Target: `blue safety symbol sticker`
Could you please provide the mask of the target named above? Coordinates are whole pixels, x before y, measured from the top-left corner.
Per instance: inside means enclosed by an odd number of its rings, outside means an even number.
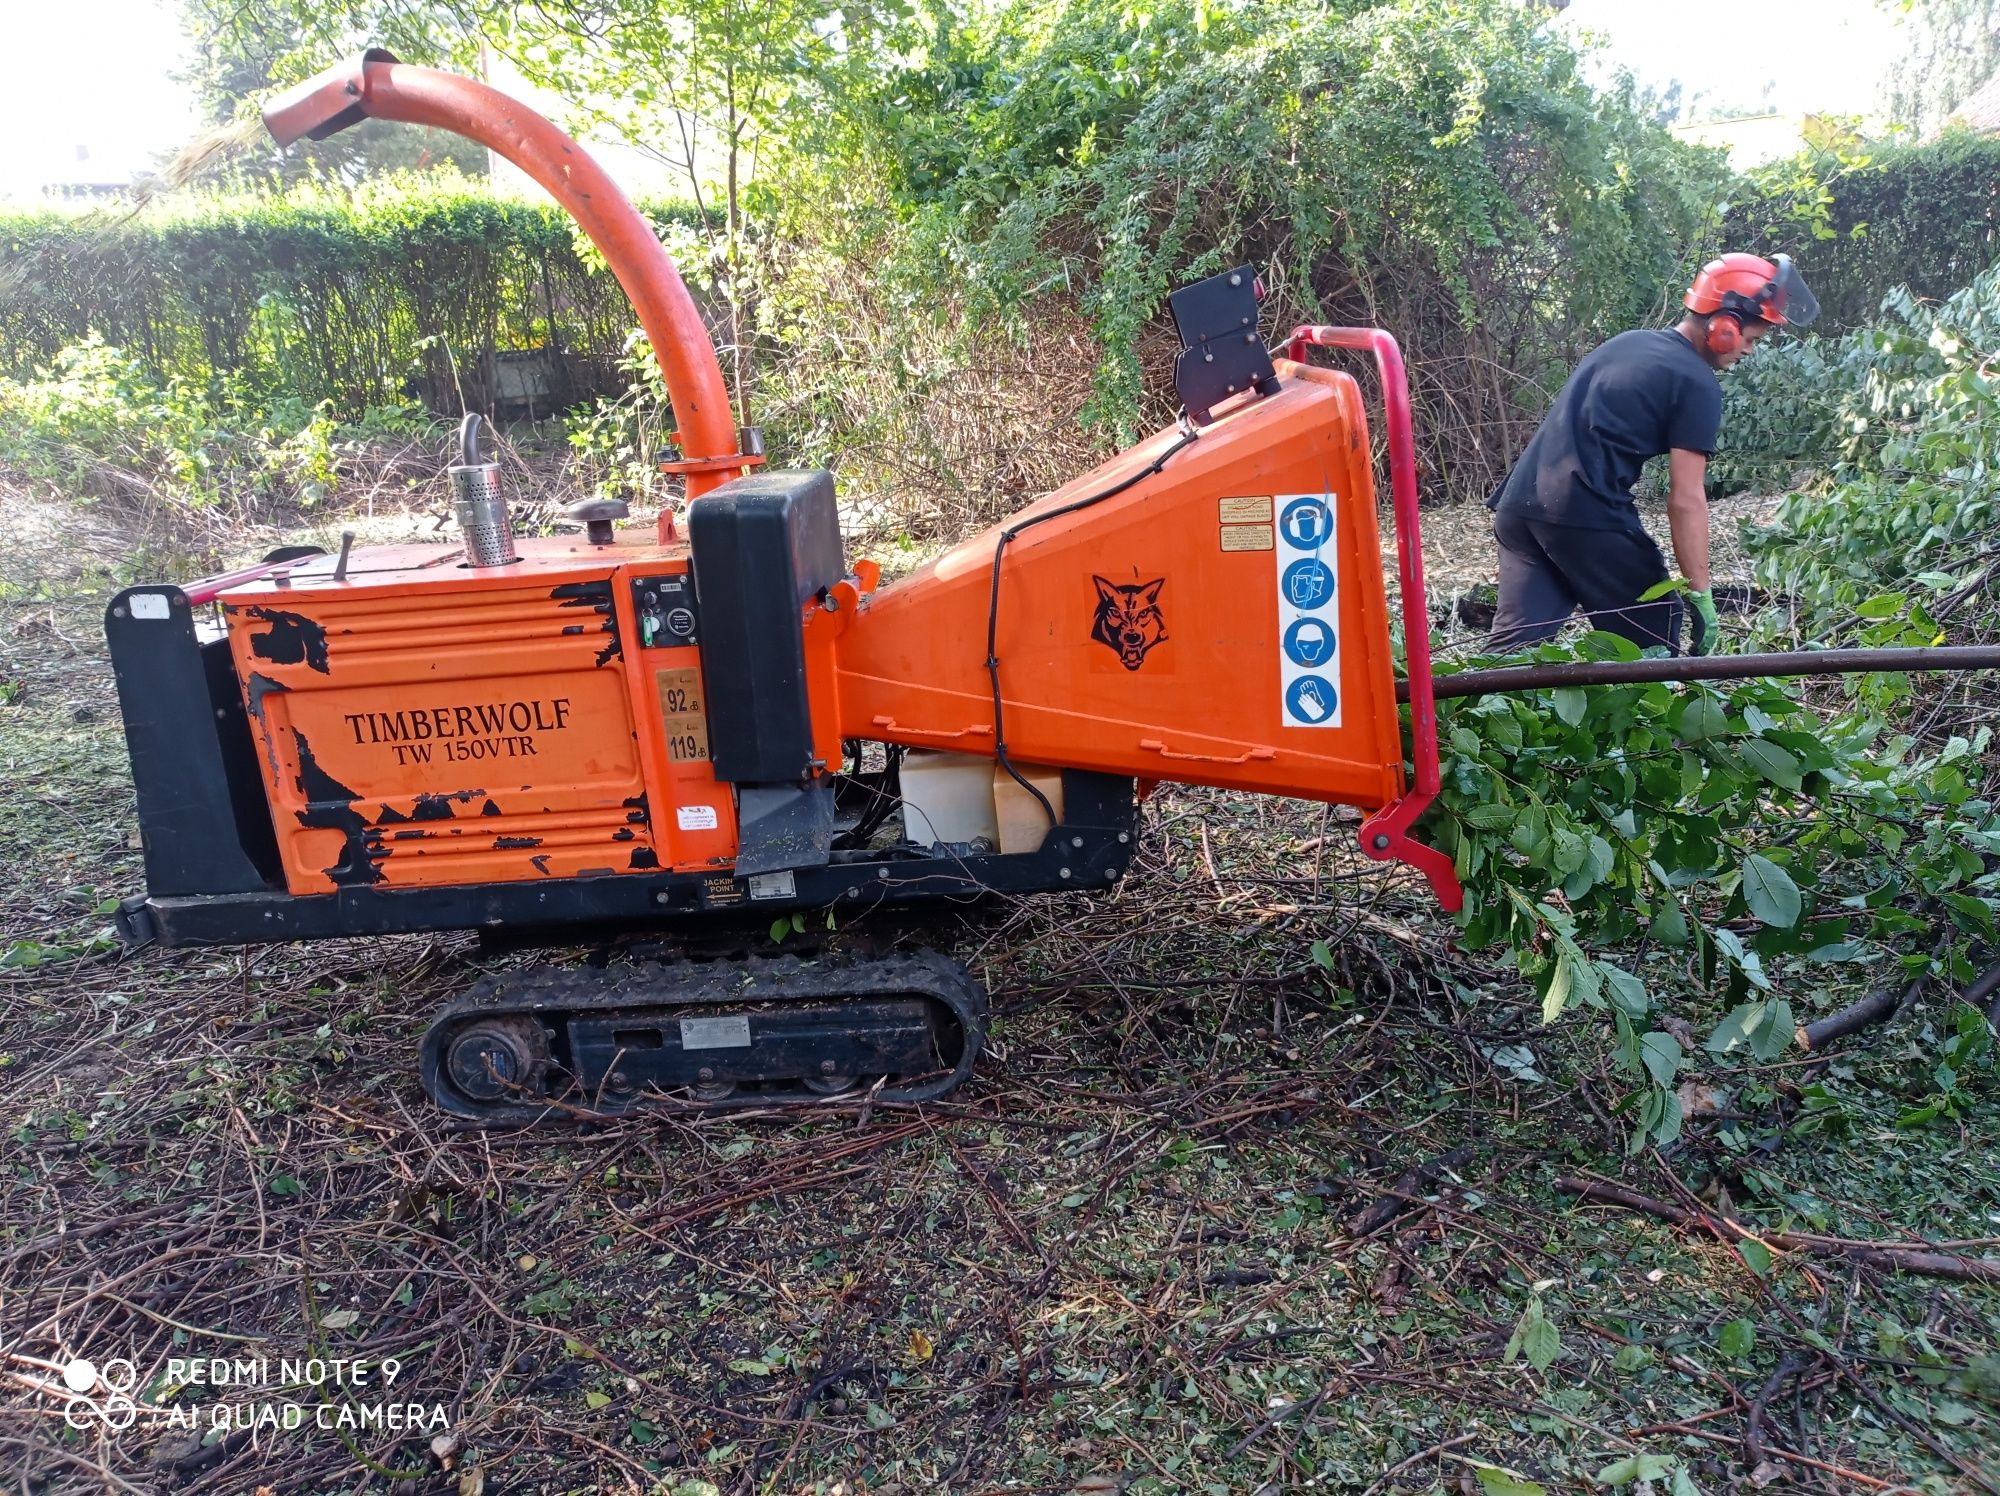
[[[1316,558],[1307,558],[1292,563],[1283,574],[1282,586],[1285,599],[1297,608],[1309,609],[1318,607],[1333,596],[1335,585],[1334,573],[1325,563]]]
[[[1283,534],[1290,545],[1300,550],[1317,551],[1332,535],[1332,519],[1330,510],[1324,501],[1315,497],[1305,497],[1294,500],[1284,508],[1280,522]]]
[[[1294,679],[1287,688],[1285,700],[1288,713],[1294,719],[1308,725],[1319,725],[1333,717],[1338,708],[1338,694],[1331,682],[1316,674],[1305,674]]]
[[[1283,645],[1286,655],[1298,665],[1316,667],[1324,664],[1333,657],[1336,642],[1332,627],[1323,617],[1307,616],[1295,620],[1284,634]]]

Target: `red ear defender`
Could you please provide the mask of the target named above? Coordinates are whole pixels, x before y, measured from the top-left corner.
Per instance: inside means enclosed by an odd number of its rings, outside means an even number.
[[[1741,343],[1742,325],[1740,318],[1730,312],[1718,312],[1709,319],[1705,334],[1705,343],[1709,352],[1718,357],[1724,357],[1737,351]]]

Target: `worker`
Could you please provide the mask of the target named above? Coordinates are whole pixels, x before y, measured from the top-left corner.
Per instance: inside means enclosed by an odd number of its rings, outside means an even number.
[[[1499,553],[1498,601],[1490,641],[1502,653],[1553,637],[1580,608],[1594,628],[1623,636],[1640,646],[1680,653],[1682,597],[1672,592],[1646,600],[1670,578],[1660,548],[1642,526],[1631,489],[1646,461],[1669,454],[1668,524],[1692,626],[1691,652],[1705,655],[1717,645],[1718,623],[1711,582],[1705,467],[1717,444],[1723,404],[1716,375],[1730,368],[1775,326],[1804,326],[1817,314],[1817,303],[1788,258],[1731,253],[1705,264],[1684,296],[1685,313],[1673,328],[1621,332],[1586,355],[1569,377],[1538,430],[1490,501]]]

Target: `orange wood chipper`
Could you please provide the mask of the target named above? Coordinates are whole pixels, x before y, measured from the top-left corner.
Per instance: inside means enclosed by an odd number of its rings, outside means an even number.
[[[515,161],[577,217],[633,301],[670,393],[689,504],[652,527],[619,529],[622,503],[579,504],[580,535],[517,540],[472,415],[450,471],[461,533],[449,543],[279,550],[255,567],[185,585],[135,585],[113,599],[106,618],[137,792],[148,892],[120,909],[125,938],[174,947],[468,929],[543,945],[688,921],[1112,886],[1130,865],[1140,796],[1164,780],[1362,806],[1362,851],[1420,868],[1447,909],[1460,897],[1448,861],[1407,834],[1437,787],[1437,760],[1407,392],[1396,343],[1379,330],[1300,328],[1275,361],[1258,331],[1255,276],[1244,266],[1175,293],[1181,420],[892,585],[845,552],[829,473],[765,469],[755,433],[737,431],[709,335],[658,239],[586,151],[537,114],[484,84],[370,52],[286,94],[264,116],[281,145],[376,117],[456,130]],[[984,997],[963,967],[933,952],[866,960],[778,958],[521,970],[488,977],[432,1024],[421,1055],[425,1087],[446,1110],[489,1121],[626,1110],[661,1095],[716,1106],[768,1106],[864,1088],[903,1101],[941,1096],[968,1074],[981,1043]],[[1355,380],[1304,362],[1310,344],[1372,349],[1383,378],[1407,646],[1415,783],[1407,785],[1367,430]]]

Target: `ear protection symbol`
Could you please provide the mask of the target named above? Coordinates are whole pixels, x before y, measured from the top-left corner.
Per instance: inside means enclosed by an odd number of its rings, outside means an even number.
[[[1706,346],[1711,353],[1719,357],[1726,356],[1736,351],[1741,344],[1742,324],[1740,318],[1732,312],[1722,311],[1712,316],[1707,326],[1705,337]]]

